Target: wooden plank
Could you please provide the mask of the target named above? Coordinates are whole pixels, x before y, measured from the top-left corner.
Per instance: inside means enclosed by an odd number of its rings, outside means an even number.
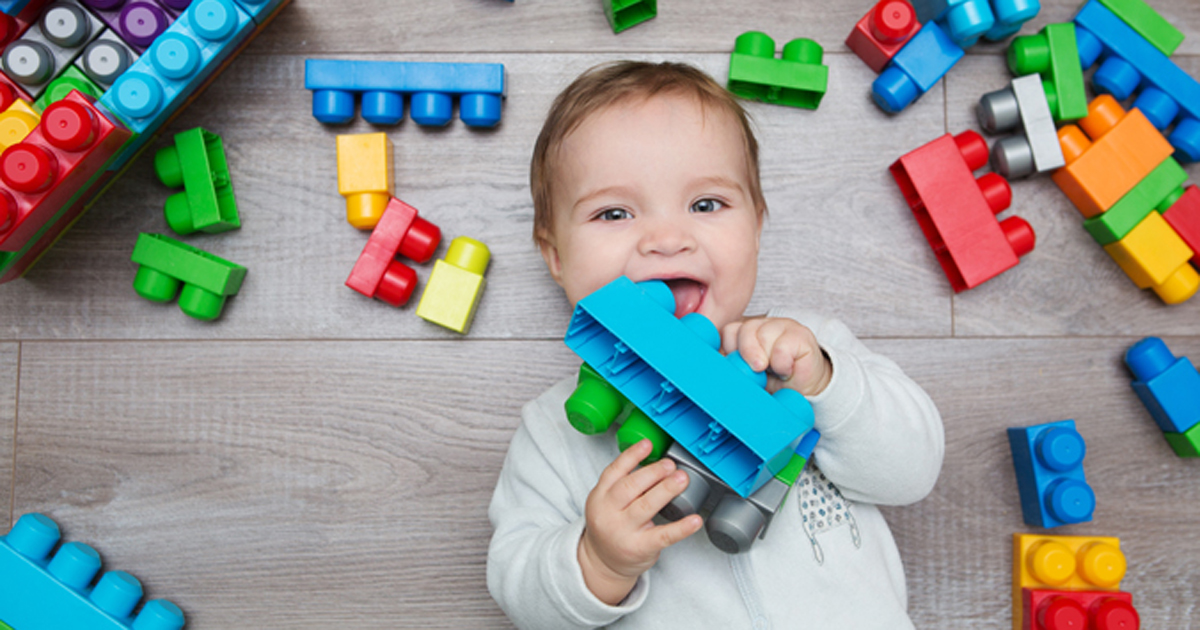
[[[10,514],[12,495],[13,463],[13,452],[16,423],[19,351],[21,345],[14,343],[0,343],[0,531],[7,531],[11,525]]]

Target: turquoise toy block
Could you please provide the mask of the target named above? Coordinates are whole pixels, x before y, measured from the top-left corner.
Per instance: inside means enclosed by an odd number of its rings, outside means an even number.
[[[935,22],[929,22],[894,56],[891,62],[875,80],[872,86],[873,99],[880,108],[889,113],[898,113],[907,107],[930,89],[965,55],[964,50],[952,41]]]
[[[1095,496],[1085,477],[1082,462],[1086,453],[1086,446],[1072,419],[1024,428],[1011,428],[1007,430],[1018,484],[1024,521],[1028,525],[1050,528],[1062,525],[1090,521],[1095,507]]]
[[[813,428],[812,407],[802,395],[792,389],[782,389],[772,395],[765,392],[766,374],[753,372],[737,352],[726,357],[719,352],[720,334],[708,319],[696,312],[676,320],[673,294],[663,282],[653,281],[636,284],[622,276],[578,302],[565,337],[566,344],[610,384],[739,495],[748,497],[787,466],[803,436]]]
[[[1125,356],[1125,362],[1135,377],[1132,387],[1163,432],[1184,433],[1200,424],[1200,373],[1187,357],[1176,358],[1162,340],[1156,337],[1147,337],[1130,347]]]
[[[236,0],[240,7],[250,15],[256,24],[262,24],[272,16],[279,7],[288,0]]]
[[[984,38],[993,41],[999,41],[1017,33],[1024,23],[1036,16],[1040,11],[1041,6],[1038,0],[991,0],[992,9],[996,20],[994,26],[984,34]]]
[[[101,567],[100,555],[91,547],[77,542],[64,543],[50,556],[61,537],[59,527],[52,519],[40,514],[26,514],[20,518],[9,533],[0,539],[0,618],[19,630],[53,630],[76,629],[99,630],[180,630],[186,622],[183,613],[175,604],[163,599],[148,601],[134,614],[143,595],[142,585],[135,577],[122,571],[110,571],[92,583]]]
[[[823,48],[811,39],[793,39],[783,47],[781,58],[775,58],[775,42],[762,32],[750,31],[738,36],[730,61],[728,90],[742,98],[808,109],[816,109],[827,90],[828,68],[822,64]]]
[[[996,19],[988,0],[911,0],[919,21],[924,24],[931,22],[937,23],[951,40],[960,47],[967,48],[975,44],[978,39],[994,27]]]

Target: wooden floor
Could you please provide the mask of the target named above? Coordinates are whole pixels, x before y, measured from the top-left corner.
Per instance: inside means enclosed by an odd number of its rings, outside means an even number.
[[[902,115],[887,117],[869,101],[871,71],[841,43],[871,2],[660,0],[659,18],[614,37],[596,0],[444,0],[297,0],[171,128],[172,132],[200,125],[224,136],[244,228],[228,234],[186,237],[185,241],[249,267],[246,283],[217,323],[203,324],[133,294],[130,253],[139,232],[167,232],[161,206],[168,195],[145,156],[26,278],[0,287],[0,487],[12,495],[0,514],[0,532],[25,512],[45,512],[62,524],[67,538],[94,544],[110,567],[139,575],[152,597],[167,597],[186,609],[190,628],[509,628],[485,588],[486,508],[522,404],[578,365],[560,340],[570,312],[532,246],[527,160],[553,94],[592,64],[618,58],[686,60],[722,78],[735,36],[761,28],[780,41],[809,36],[825,46],[830,90],[817,112],[750,104],[762,145],[762,177],[771,212],[752,311],[790,303],[835,313],[876,350],[896,359],[934,397],[945,419],[947,446],[944,472],[931,496],[915,506],[887,510],[906,564],[912,616],[919,628],[1004,628],[1010,623],[1011,533],[1024,531],[1004,428],[1074,418],[1088,443],[1087,474],[1099,500],[1094,521],[1054,532],[1121,536],[1130,567],[1125,582],[1148,629],[1200,629],[1200,461],[1176,459],[1129,386],[1123,351],[1143,335],[1163,335],[1174,351],[1200,360],[1200,298],[1173,308],[1135,287],[1081,228],[1079,215],[1047,177],[1015,183],[1013,209],[1036,228],[1039,245],[1018,267],[974,290],[954,296],[886,168],[894,159],[945,132],[976,128],[972,106],[982,94],[1008,84],[1001,45],[979,46],[936,88]],[[367,236],[348,227],[336,185],[334,134],[370,130],[361,120],[348,128],[324,127],[312,119],[302,66],[307,57],[503,62],[510,82],[503,123],[494,131],[420,128],[409,121],[387,130],[395,145],[397,193],[452,237],[469,234],[492,248],[489,283],[470,335],[462,338],[342,286]],[[1200,2],[1151,0],[1188,37],[1175,58],[1192,76],[1200,77]],[[1043,0],[1043,12],[1024,32],[1072,18],[1079,0]],[[433,265],[417,268],[424,283]]]

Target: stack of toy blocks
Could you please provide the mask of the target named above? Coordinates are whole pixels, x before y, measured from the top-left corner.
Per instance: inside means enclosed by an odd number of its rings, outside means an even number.
[[[111,571],[94,580],[101,568],[101,557],[91,546],[75,542],[58,545],[61,537],[58,525],[48,517],[38,514],[26,514],[20,518],[9,533],[0,539],[0,618],[19,630],[62,630],[67,629],[124,630],[179,630],[186,623],[182,611],[170,601],[159,599],[146,602],[138,609],[143,593],[142,585],[134,576],[122,571]]]
[[[1120,582],[1126,571],[1126,561],[1117,538],[1104,537],[1048,536],[1033,534],[1013,534],[1013,630],[1097,630],[1114,629],[1137,630],[1140,626],[1140,620],[1129,593],[1120,591]]]
[[[1200,374],[1187,357],[1176,358],[1163,341],[1156,337],[1148,337],[1133,345],[1125,354],[1125,362],[1134,375],[1132,387],[1164,434],[1167,441],[1179,457],[1200,457]]]
[[[1007,430],[1020,496],[1023,515],[1026,524],[1048,528],[1091,521],[1095,506],[1095,496],[1085,477],[1083,463],[1086,452],[1086,444],[1076,429],[1073,419],[1030,427],[1011,428]]]
[[[607,19],[614,33],[618,33],[631,27],[656,17],[657,7],[657,0],[600,0]]]
[[[912,0],[918,19],[923,23],[936,22],[954,43],[964,48],[972,47],[981,36],[992,41],[1000,41],[1016,33],[1025,22],[1037,15],[1041,8],[1038,0],[990,0],[941,0]]]
[[[728,90],[742,98],[808,109],[816,109],[827,90],[828,68],[822,64],[823,48],[811,39],[800,38],[792,40],[784,46],[780,58],[776,58],[774,40],[762,32],[749,31],[738,36],[730,61]]]
[[[1082,118],[1087,115],[1087,102],[1074,25],[1070,23],[1047,24],[1040,33],[1015,38],[1008,50],[1006,58],[1008,67],[1014,76],[1020,77],[1034,75],[1041,78],[1046,99],[1053,121],[1065,122]]]
[[[9,217],[20,222],[21,246],[9,235],[7,245],[0,246],[0,283],[19,277],[92,205],[127,164],[176,115],[201,92],[249,41],[287,4],[285,0],[32,0],[1,5],[7,16],[2,33],[10,38],[0,59],[0,104],[10,95],[47,116],[51,105],[73,93],[98,100],[100,106],[88,112],[101,115],[100,128],[112,127],[124,138],[114,151],[96,149],[88,156],[87,164],[100,172],[90,179],[64,178],[55,181],[38,211]],[[13,197],[19,206],[24,192],[5,181],[0,196]],[[65,158],[53,153],[56,163]]]

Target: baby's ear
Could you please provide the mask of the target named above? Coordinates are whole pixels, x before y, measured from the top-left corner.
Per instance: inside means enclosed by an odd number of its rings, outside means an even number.
[[[561,260],[557,248],[549,238],[544,236],[539,236],[537,240],[541,255],[549,271],[556,283],[562,286],[562,281],[561,277],[562,267]]]

